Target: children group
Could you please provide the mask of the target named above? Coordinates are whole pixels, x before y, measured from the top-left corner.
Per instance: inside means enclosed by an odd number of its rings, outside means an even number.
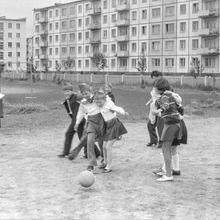
[[[112,92],[112,84],[105,84],[105,87],[94,91],[92,87],[85,83],[79,83],[79,93],[74,93],[72,85],[63,87],[67,98],[63,103],[67,111],[71,118],[71,122],[66,132],[63,153],[57,156],[62,157],[66,157],[71,160],[75,159],[83,147],[84,151],[84,157],[88,159],[88,163],[87,170],[93,172],[97,165],[97,159],[100,155],[102,158],[101,163],[98,167],[104,173],[108,173],[112,171],[112,148],[115,142],[120,139],[122,135],[126,134],[127,130],[117,116],[118,114],[125,115],[129,114],[122,108],[115,104],[115,98]],[[150,106],[148,128],[151,140],[148,146],[151,146],[158,141],[162,147],[164,161],[164,165],[158,170],[154,172],[158,177],[156,181],[164,182],[169,181],[173,181],[173,175],[180,175],[179,162],[179,157],[177,151],[177,146],[182,143],[187,144],[187,130],[183,118],[183,114],[182,99],[178,94],[174,92],[166,78],[160,77],[154,81],[151,93],[152,98],[148,103]],[[76,147],[70,152],[73,135],[77,132],[80,141]],[[157,127],[157,132],[155,131]],[[154,138],[152,142],[152,137]]]

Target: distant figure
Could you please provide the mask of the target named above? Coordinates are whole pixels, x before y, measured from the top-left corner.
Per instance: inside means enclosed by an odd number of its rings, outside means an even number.
[[[71,122],[65,134],[65,138],[64,147],[62,154],[58,155],[60,158],[68,156],[68,155],[70,151],[73,138],[76,131],[74,129],[76,121],[76,117],[78,112],[79,107],[80,97],[78,94],[74,93],[73,94],[73,89],[72,85],[68,85],[63,88],[66,98],[64,102],[62,103],[67,111],[71,119]],[[77,131],[79,139],[81,139],[83,132],[85,124],[85,119],[83,118],[79,123]]]
[[[111,83],[107,83],[106,85],[105,83],[105,90],[106,96],[107,94],[114,103],[115,103],[115,97],[113,93],[112,92],[112,88],[113,88]]]

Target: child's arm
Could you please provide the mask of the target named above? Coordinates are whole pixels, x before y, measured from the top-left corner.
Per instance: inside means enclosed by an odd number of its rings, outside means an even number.
[[[75,125],[74,130],[77,130],[78,126],[82,120],[85,115],[86,115],[86,111],[82,104],[80,104],[77,115],[76,120],[76,121]]]
[[[173,96],[175,100],[177,105],[181,105],[182,103],[182,99],[179,95],[179,94],[176,93],[171,91],[165,91],[164,94],[172,94],[172,96]]]
[[[145,105],[148,106],[152,101],[152,97]]]
[[[128,115],[128,114],[124,109],[120,107],[115,105],[110,99],[108,102],[108,108],[113,111],[123,115]]]

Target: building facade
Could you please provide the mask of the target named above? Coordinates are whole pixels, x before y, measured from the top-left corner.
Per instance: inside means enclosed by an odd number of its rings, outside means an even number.
[[[11,71],[15,71],[26,70],[26,20],[25,18],[19,19],[8,19],[5,17],[0,17],[0,62],[1,62],[5,63],[5,69]]]
[[[34,9],[34,24],[33,53],[34,63],[38,70],[45,70],[46,65],[52,72],[58,65],[64,68],[64,64],[69,56],[73,61],[73,70],[78,71],[97,71],[94,60],[94,54],[101,52],[106,56],[107,62],[107,66],[106,71],[119,72],[137,72],[138,61],[142,56],[146,61],[147,71],[159,70],[168,73],[188,73],[192,66],[200,62],[204,68],[204,72],[211,73],[219,73],[219,64],[220,60],[219,51],[219,25],[220,5],[219,0],[81,0],[64,4],[56,4],[50,7]]]

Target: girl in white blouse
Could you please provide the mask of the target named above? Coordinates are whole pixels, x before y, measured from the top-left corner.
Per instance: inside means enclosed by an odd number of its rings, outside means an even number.
[[[116,113],[118,113],[124,115],[128,115],[128,114],[123,108],[116,106],[113,102],[109,97],[105,95],[104,91],[101,89],[95,93],[95,98],[94,100],[97,105],[100,109],[100,112],[102,115],[106,124],[106,133],[104,137],[103,149],[104,159],[104,163],[105,165],[103,173],[107,173],[112,171],[111,167],[112,163],[112,148],[116,140],[122,135],[127,133],[126,129],[120,120],[117,118]]]

